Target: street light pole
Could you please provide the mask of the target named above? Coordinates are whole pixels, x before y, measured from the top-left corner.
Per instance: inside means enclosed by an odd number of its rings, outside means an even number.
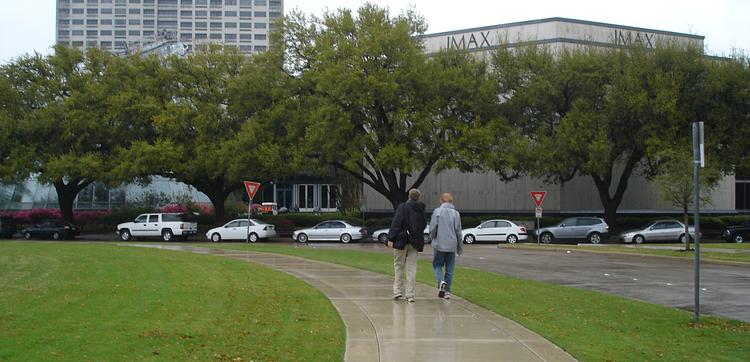
[[[700,315],[700,219],[700,188],[699,169],[705,164],[703,148],[703,122],[693,122],[693,171],[694,193],[694,221],[695,243],[695,253],[694,268],[695,272],[694,291],[694,322],[698,323]],[[689,241],[690,235],[686,235]]]

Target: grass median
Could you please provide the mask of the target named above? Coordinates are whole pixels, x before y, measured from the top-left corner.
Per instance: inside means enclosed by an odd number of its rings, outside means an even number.
[[[632,254],[681,258],[694,259],[695,255],[693,251],[684,251],[684,244],[666,244],[628,245],[624,244],[610,245],[606,244],[592,245],[556,244],[543,244],[523,243],[525,244],[505,245],[501,247],[514,248],[524,248],[558,250],[579,250],[595,252],[622,254]],[[744,263],[750,264],[750,244],[701,243],[701,261],[724,261]],[[726,250],[726,252],[711,251],[710,249],[719,249]],[[656,249],[651,247],[663,247],[671,249]],[[694,244],[691,244],[691,248],[694,248]],[[731,252],[736,249],[739,252]]]
[[[470,301],[518,322],[548,339],[583,361],[641,361],[645,360],[676,361],[694,360],[733,361],[746,360],[750,353],[750,324],[713,317],[702,317],[700,324],[692,324],[692,313],[593,291],[553,285],[460,267],[456,271],[454,293]],[[387,254],[377,252],[334,250],[305,245],[296,247],[258,244],[204,244],[209,247],[279,253],[335,263],[392,275],[392,258]],[[430,263],[422,259],[418,269],[418,281],[432,285],[434,277]]]
[[[187,253],[107,245],[64,243],[28,243],[0,242],[0,360],[97,360],[202,360],[323,361],[344,359],[345,327],[335,309],[323,294],[301,281],[286,274],[241,261]]]

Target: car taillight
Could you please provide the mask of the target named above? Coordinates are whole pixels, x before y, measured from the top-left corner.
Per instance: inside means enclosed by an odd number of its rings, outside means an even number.
[[[66,225],[65,224],[64,229],[68,230],[69,228],[70,230],[70,226]]]
[[[185,225],[181,223],[180,225],[180,229],[184,229],[185,227]]]
[[[526,228],[524,227],[520,227],[520,230],[522,233],[526,233]]]
[[[366,229],[364,228],[362,228],[358,231],[362,234],[366,234]]]

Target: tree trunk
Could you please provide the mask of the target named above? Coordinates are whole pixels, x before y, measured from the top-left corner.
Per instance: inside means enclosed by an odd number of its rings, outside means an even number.
[[[86,181],[78,179],[74,179],[66,184],[64,181],[60,180],[53,183],[57,193],[58,201],[61,217],[64,220],[72,223],[75,222],[73,211],[73,204],[78,193],[87,186],[93,182],[91,181]]]
[[[624,169],[618,179],[614,195],[611,196],[609,190],[613,180],[613,173],[612,169],[614,161],[610,163],[610,167],[604,175],[593,173],[591,175],[598,191],[605,215],[605,220],[610,228],[616,226],[617,210],[621,203],[628,184],[629,178],[632,174],[635,167],[642,157],[642,153],[634,151],[627,158]]]
[[[388,199],[391,203],[394,210],[402,203],[406,202],[408,199],[408,192],[401,192],[397,191],[393,192],[393,191],[387,195]]]

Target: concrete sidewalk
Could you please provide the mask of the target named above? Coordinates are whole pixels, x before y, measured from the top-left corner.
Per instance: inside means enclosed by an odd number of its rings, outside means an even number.
[[[172,245],[144,244],[126,244],[128,245],[187,251],[233,258],[255,263],[288,273],[303,280],[324,293],[338,310],[346,326],[346,361],[570,361],[574,360],[569,354],[545,339],[512,321],[455,296],[450,300],[439,299],[435,288],[417,284],[416,303],[391,300],[392,288],[392,277],[343,266],[282,255]]]

